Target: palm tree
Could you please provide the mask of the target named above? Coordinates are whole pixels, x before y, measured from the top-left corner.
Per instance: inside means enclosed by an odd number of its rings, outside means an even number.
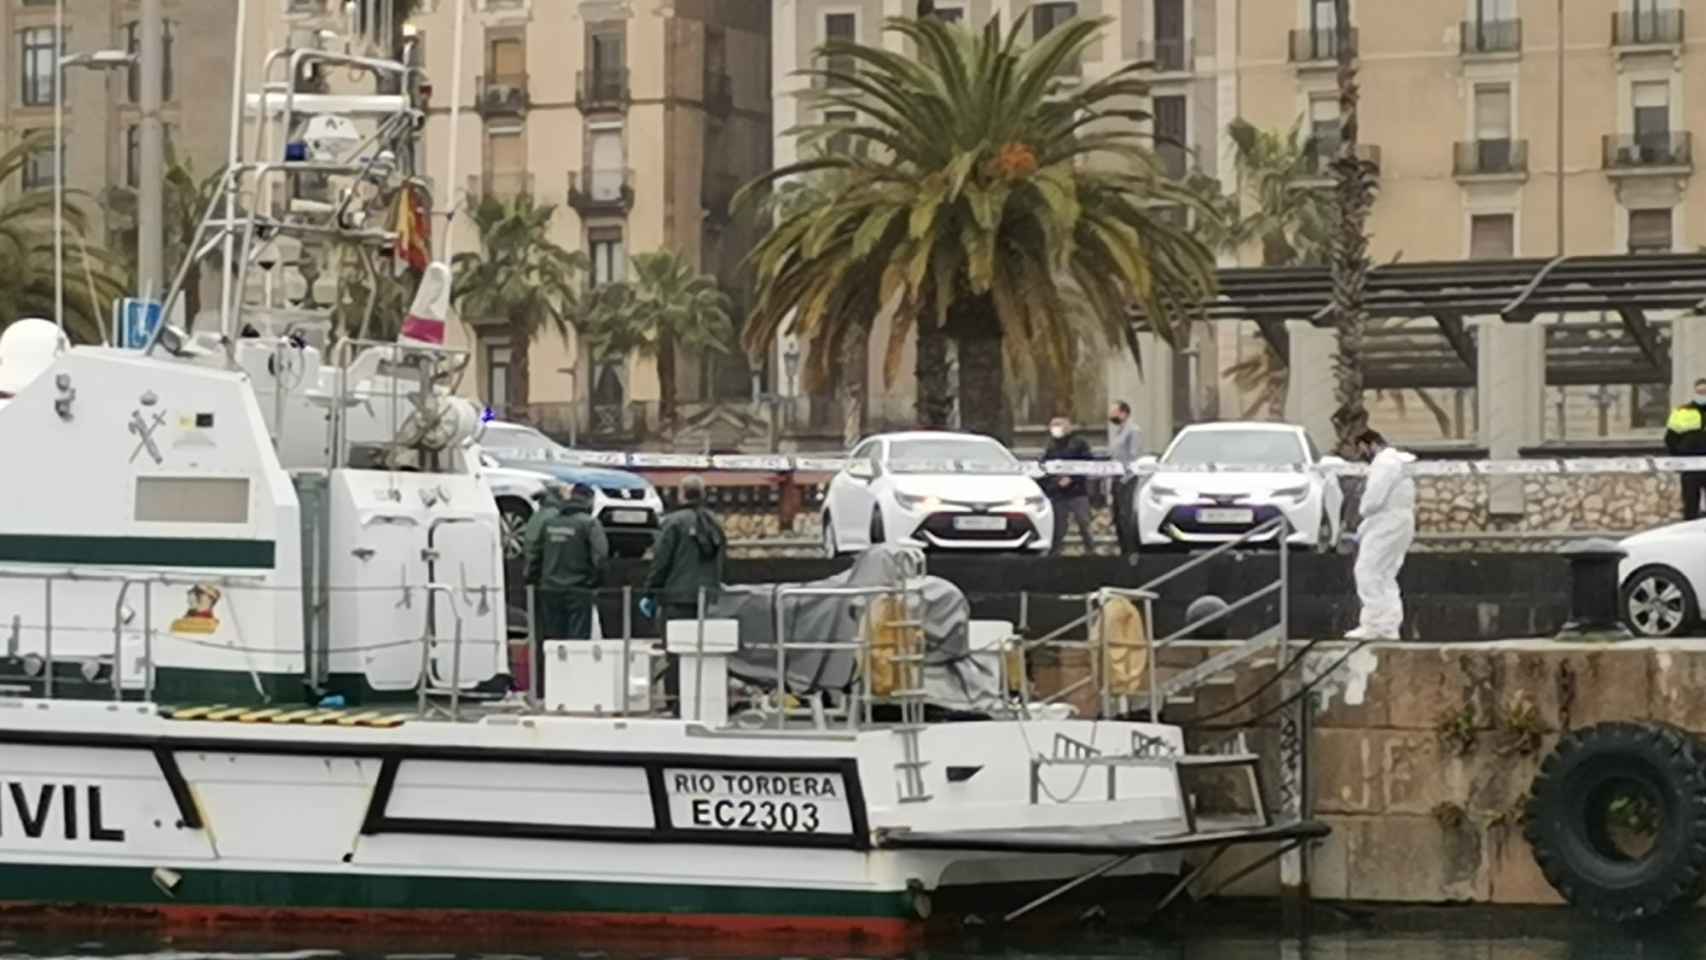
[[[0,329],[23,317],[55,317],[54,204],[51,190],[30,190],[0,207]],[[76,203],[65,204],[64,225],[68,241],[64,244],[65,274],[64,295],[66,332],[75,343],[98,343],[106,341],[105,331],[113,300],[125,294],[124,266],[99,246],[89,246],[85,241],[88,225],[87,213]],[[0,185],[21,174],[33,153],[43,148],[44,136],[30,136],[0,155]]]
[[[195,241],[201,220],[223,183],[225,168],[221,168],[205,176],[198,177],[191,160],[172,157],[166,167],[163,193],[165,208],[166,238],[166,264],[170,267],[193,255],[192,245]],[[193,319],[201,310],[201,266],[199,262],[191,262],[184,281],[185,316]]]
[[[1235,253],[1252,244],[1260,245],[1262,267],[1275,267],[1326,263],[1333,210],[1332,198],[1323,192],[1302,187],[1299,181],[1310,173],[1310,147],[1297,125],[1285,133],[1262,130],[1239,118],[1228,126],[1228,136],[1234,147],[1233,163],[1238,192],[1230,196],[1222,194],[1219,181],[1198,177],[1191,182],[1211,214],[1201,219],[1203,238],[1222,251]],[[1288,376],[1287,364],[1269,345],[1265,349],[1223,370],[1246,396],[1254,395],[1243,414],[1248,417],[1265,406],[1275,418],[1282,415]]]
[[[1333,304],[1338,335],[1335,378],[1338,406],[1332,418],[1341,455],[1354,453],[1354,438],[1367,427],[1368,416],[1363,397],[1363,341],[1368,322],[1365,294],[1370,267],[1366,226],[1376,187],[1377,171],[1373,163],[1358,158],[1359,110],[1360,94],[1350,20],[1350,0],[1335,0],[1341,140],[1333,168],[1337,181],[1338,223],[1332,237]]]
[[[459,253],[453,257],[453,301],[465,317],[501,320],[507,331],[513,360],[508,403],[527,403],[530,399],[530,349],[533,339],[550,329],[566,340],[580,310],[579,283],[588,266],[584,253],[567,251],[548,236],[555,206],[537,204],[525,193],[508,202],[487,196],[473,205],[471,214],[479,236],[479,251]]]
[[[1060,78],[1100,37],[1107,20],[1080,20],[1059,27],[1034,45],[1023,44],[1024,16],[1003,35],[994,21],[977,33],[930,18],[890,18],[885,31],[902,36],[916,56],[855,44],[831,43],[818,50],[826,68],[804,71],[819,81],[816,106],[856,111],[856,122],[808,125],[795,132],[806,143],[839,138],[846,149],[779,168],[744,188],[743,195],[773,181],[830,170],[846,179],[829,201],[778,219],[752,254],[760,292],[746,336],[747,349],[760,353],[786,328],[814,343],[805,370],[808,387],[821,384],[847,344],[861,340],[880,310],[893,310],[884,376],[892,381],[908,336],[939,329],[959,343],[961,394],[979,399],[963,405],[963,425],[1006,439],[1012,412],[1003,392],[1007,367],[1024,376],[1039,368],[1064,380],[1071,375],[1073,327],[1063,306],[1069,289],[1082,293],[1103,340],[1135,350],[1129,308],[1140,305],[1164,338],[1213,290],[1213,259],[1209,249],[1155,206],[1195,204],[1189,191],[1168,181],[1137,125],[1148,114],[1122,105],[1148,95],[1137,63],[1075,88]],[[924,396],[947,397],[945,363],[919,371]],[[921,411],[926,425],[941,425],[948,412],[933,402]]]
[[[660,420],[672,420],[676,407],[674,351],[678,346],[696,354],[727,351],[733,339],[732,304],[713,276],[700,273],[671,251],[659,251],[631,257],[627,281],[602,286],[590,299],[585,312],[586,334],[598,357],[616,357],[635,353],[657,357],[660,383]]]

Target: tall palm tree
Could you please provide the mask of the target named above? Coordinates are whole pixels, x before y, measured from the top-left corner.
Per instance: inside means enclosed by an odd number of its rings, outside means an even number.
[[[602,286],[589,301],[584,316],[586,334],[597,356],[612,357],[636,353],[658,358],[660,389],[660,420],[673,420],[676,404],[674,351],[678,346],[696,354],[727,351],[733,341],[732,304],[713,276],[700,273],[673,252],[661,251],[635,255],[630,261],[627,281]]]
[[[932,18],[888,20],[885,31],[902,36],[915,56],[857,44],[831,43],[818,50],[826,68],[804,71],[819,80],[814,106],[856,111],[856,122],[808,125],[796,132],[806,143],[838,137],[846,149],[781,167],[744,189],[816,171],[834,171],[846,179],[830,201],[778,219],[753,253],[760,295],[745,337],[748,350],[761,353],[785,328],[796,331],[816,346],[807,359],[807,385],[821,385],[846,343],[860,337],[883,308],[894,311],[884,370],[891,382],[910,334],[937,326],[959,344],[961,394],[978,400],[962,405],[962,425],[1003,438],[1010,434],[1011,412],[1003,387],[1008,366],[1023,376],[1039,368],[1065,380],[1071,373],[1073,328],[1066,316],[1065,293],[1075,288],[1091,306],[1102,339],[1135,350],[1128,309],[1139,304],[1166,338],[1213,289],[1213,257],[1208,248],[1154,205],[1194,205],[1192,194],[1167,180],[1137,124],[1148,114],[1121,104],[1141,101],[1148,92],[1136,63],[1078,87],[1064,83],[1061,74],[1099,40],[1107,20],[1080,20],[1058,27],[1034,45],[1023,44],[1024,16],[1003,35],[994,21],[977,33]],[[920,392],[946,397],[946,365],[924,370]],[[922,410],[927,425],[940,425],[947,410]]]
[[[545,331],[554,331],[566,341],[580,310],[579,283],[588,266],[585,254],[566,250],[550,238],[550,224],[555,207],[536,204],[531,196],[523,194],[508,202],[487,196],[472,205],[472,217],[479,236],[479,250],[456,254],[452,261],[454,302],[464,317],[503,321],[508,334],[512,358],[509,404],[530,402],[530,350],[533,340]]]
[[[1321,191],[1304,188],[1299,182],[1311,172],[1310,146],[1297,124],[1284,133],[1260,129],[1240,118],[1228,125],[1228,137],[1234,147],[1233,168],[1237,189],[1233,195],[1223,195],[1219,181],[1198,177],[1191,182],[1211,214],[1200,219],[1204,239],[1223,252],[1235,253],[1252,244],[1259,244],[1262,267],[1275,267],[1326,263],[1334,210],[1331,196]],[[1265,407],[1276,417],[1282,415],[1288,377],[1286,363],[1269,345],[1265,349],[1223,370],[1245,395],[1253,397],[1243,414],[1248,416]]]
[[[831,367],[812,386],[823,386],[825,381],[833,382],[842,415],[843,447],[849,450],[863,437],[865,405],[864,389],[868,370],[868,346],[871,318],[847,318],[851,327],[837,342],[830,337],[807,345],[809,353],[821,351],[833,358]],[[772,222],[809,212],[831,203],[847,185],[848,179],[844,170],[821,169],[776,183],[774,190],[764,197],[764,220]],[[831,152],[820,147],[811,150],[813,156],[828,156]],[[921,376],[919,386],[921,403],[925,393],[925,382]],[[920,422],[932,422],[930,418],[921,415]]]
[[[1341,141],[1333,166],[1337,182],[1338,224],[1332,236],[1331,255],[1334,312],[1338,335],[1338,349],[1334,367],[1338,406],[1332,418],[1341,455],[1354,453],[1354,438],[1367,427],[1368,417],[1363,395],[1363,341],[1369,318],[1365,298],[1369,269],[1367,221],[1374,196],[1377,173],[1375,166],[1358,158],[1360,88],[1357,79],[1357,60],[1350,20],[1350,0],[1335,0]]]
[[[30,190],[0,207],[0,329],[22,317],[55,317],[54,200],[50,190]],[[125,294],[124,265],[98,245],[89,245],[85,239],[89,227],[86,212],[76,203],[65,204],[64,228],[68,236],[64,246],[65,272],[64,295],[66,332],[74,342],[97,343],[105,341],[106,322],[113,300]],[[0,155],[0,187],[21,174],[33,153],[43,148],[46,137],[31,135]]]

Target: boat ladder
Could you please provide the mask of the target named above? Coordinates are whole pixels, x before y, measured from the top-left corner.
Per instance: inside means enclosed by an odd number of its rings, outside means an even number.
[[[900,709],[899,721],[892,731],[900,738],[902,759],[894,764],[899,780],[899,803],[925,802],[931,799],[924,780],[924,770],[931,762],[922,758],[920,735],[925,728],[927,695],[924,679],[926,662],[923,618],[913,607],[918,601],[908,592],[901,595],[902,618],[882,621],[879,626],[879,635],[902,637],[899,648],[887,658],[895,665],[896,685],[888,696]]]

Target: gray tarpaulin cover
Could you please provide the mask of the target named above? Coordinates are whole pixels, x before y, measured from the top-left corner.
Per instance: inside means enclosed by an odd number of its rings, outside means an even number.
[[[848,571],[820,581],[726,586],[716,600],[707,604],[707,617],[735,619],[739,622],[740,650],[728,663],[731,675],[765,687],[773,684],[776,672],[775,628],[780,619],[789,645],[786,664],[790,691],[849,690],[857,678],[858,658],[852,650],[794,650],[795,644],[857,641],[865,608],[876,598],[871,595],[781,595],[791,589],[905,587],[920,610],[926,637],[925,685],[931,705],[960,710],[989,710],[1002,701],[996,659],[969,656],[969,604],[961,590],[947,580],[926,575],[923,553],[915,548],[881,545],[859,554]]]

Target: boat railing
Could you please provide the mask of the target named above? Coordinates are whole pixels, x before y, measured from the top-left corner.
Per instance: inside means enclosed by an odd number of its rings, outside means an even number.
[[[301,657],[301,648],[184,638],[158,628],[154,618],[156,589],[219,589],[239,597],[246,592],[269,592],[300,597],[302,587],[267,583],[263,575],[179,576],[69,570],[46,573],[0,570],[0,582],[41,584],[41,622],[29,622],[17,613],[7,619],[4,661],[20,669],[21,675],[0,676],[11,687],[53,699],[61,692],[58,669],[69,663],[78,664],[85,682],[96,685],[109,670],[105,682],[116,702],[138,694],[151,703],[157,690],[158,652],[162,640],[215,649],[226,655]],[[453,631],[449,638],[440,636],[429,616],[420,635],[346,646],[330,645],[326,656],[360,655],[404,647],[420,647],[417,688],[419,714],[425,718],[435,712],[429,696],[449,699],[444,714],[460,720],[467,691],[483,678],[462,679],[465,648],[503,646],[506,640],[465,637],[465,617],[457,600],[501,593],[496,585],[475,586],[428,582],[393,586],[331,587],[331,593],[397,592],[400,607],[409,605],[417,591],[426,594],[430,611],[449,610]],[[68,626],[55,611],[56,599],[64,600],[64,588],[73,584],[104,584],[114,587],[111,628],[88,622]],[[90,636],[111,631],[111,653],[101,651],[99,643],[68,644],[68,635]],[[141,640],[141,653],[133,660],[134,670],[125,670],[127,641]],[[40,634],[39,653],[23,640],[26,631]],[[259,696],[265,697],[257,669],[247,668]],[[449,654],[448,678],[436,665],[440,653]],[[89,597],[78,597],[77,606],[85,608]],[[139,593],[141,622],[134,605]],[[439,596],[447,602],[432,603]]]

